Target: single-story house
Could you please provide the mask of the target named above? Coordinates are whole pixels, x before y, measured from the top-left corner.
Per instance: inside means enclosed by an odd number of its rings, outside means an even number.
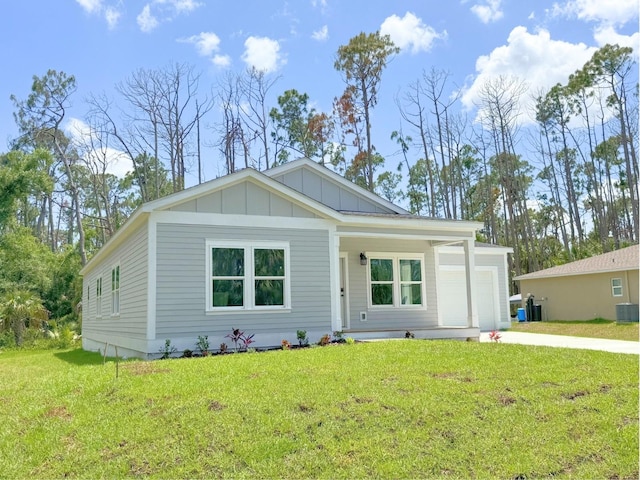
[[[588,320],[598,318],[617,320],[617,306],[621,304],[630,304],[631,308],[638,308],[639,298],[639,245],[629,247],[520,276],[513,278],[520,283],[520,290],[524,301],[531,294],[534,298],[534,304],[542,305],[542,320]]]
[[[80,272],[83,277],[82,347],[91,350],[118,347],[119,356],[156,357],[167,339],[179,350],[194,349],[198,336],[208,336],[212,350],[229,341],[226,337],[235,327],[255,336],[253,347],[279,346],[283,339],[296,343],[296,330],[305,330],[311,342],[338,330],[353,338],[400,337],[408,331],[421,338],[478,338],[480,329],[496,329],[509,325],[507,278],[507,248],[476,245],[475,235],[482,226],[479,222],[435,219],[412,215],[398,206],[354,184],[325,167],[305,158],[261,172],[248,168],[148,203],[140,207]]]

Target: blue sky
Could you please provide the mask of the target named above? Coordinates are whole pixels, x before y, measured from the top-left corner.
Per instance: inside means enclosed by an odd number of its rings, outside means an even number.
[[[638,51],[638,0],[407,0],[383,1],[337,0],[257,1],[183,0],[6,0],[0,8],[0,63],[5,67],[0,84],[0,151],[6,150],[9,139],[17,134],[10,95],[23,99],[28,95],[33,75],[43,76],[49,68],[75,75],[78,87],[68,119],[82,119],[88,110],[83,100],[90,93],[115,96],[114,87],[138,68],[162,68],[173,62],[186,62],[202,73],[200,91],[205,93],[228,71],[238,72],[247,67],[258,67],[277,80],[273,87],[270,106],[276,106],[275,98],[291,87],[308,94],[315,109],[330,112],[333,99],[341,94],[345,85],[333,66],[337,48],[359,33],[379,30],[389,35],[402,50],[387,67],[383,76],[379,103],[373,117],[375,143],[383,157],[397,158],[397,149],[389,139],[390,132],[400,128],[400,116],[393,98],[432,67],[450,72],[451,86],[461,90],[461,108],[473,117],[478,88],[486,78],[497,75],[515,75],[526,80],[532,90],[566,81],[568,75],[583,65],[598,47],[610,42],[632,46]],[[209,179],[216,174],[213,168],[205,174]],[[208,122],[215,123],[215,110]]]

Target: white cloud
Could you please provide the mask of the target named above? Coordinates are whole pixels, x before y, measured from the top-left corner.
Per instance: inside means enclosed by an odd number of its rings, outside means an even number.
[[[640,33],[636,32],[630,36],[620,34],[616,32],[614,27],[610,25],[595,28],[594,34],[594,38],[599,46],[603,46],[607,44],[617,44],[623,47],[630,47],[634,49],[634,55],[637,57],[640,50]]]
[[[88,14],[97,13],[102,9],[102,0],[75,0]]]
[[[312,39],[319,41],[324,41],[328,39],[328,26],[324,25],[321,29],[312,33]]]
[[[204,56],[209,56],[218,51],[219,50],[220,40],[216,34],[212,32],[203,32],[184,39],[179,39],[178,42],[190,43],[194,44],[199,55]]]
[[[188,13],[194,10],[203,5],[203,4],[194,0],[156,0],[160,3],[166,3],[173,6],[178,14],[183,13]]]
[[[101,170],[103,162],[106,162],[106,172],[122,178],[129,172],[133,170],[133,163],[131,159],[125,152],[106,146],[98,150],[92,149],[88,149],[87,146],[92,145],[91,138],[93,133],[89,125],[79,119],[72,117],[65,126],[65,132],[68,134],[72,141],[76,143],[81,152],[83,152],[82,157],[85,161],[89,162]],[[93,144],[99,144],[99,142],[93,142]]]
[[[231,62],[231,58],[227,55],[223,55],[215,54],[211,60],[214,65],[220,68],[226,68],[230,66]]]
[[[589,47],[582,43],[575,44],[551,39],[549,32],[545,30],[541,30],[534,34],[529,33],[525,27],[519,26],[512,30],[505,45],[496,48],[488,55],[479,57],[476,62],[476,74],[471,85],[463,91],[462,100],[464,106],[469,109],[479,102],[479,94],[485,83],[500,76],[515,77],[525,80],[532,93],[542,88],[547,89],[558,83],[565,83],[569,75],[581,68],[593,55],[595,48]],[[525,94],[522,99],[522,112],[528,112],[527,104],[530,100],[530,96]]]
[[[121,15],[119,11],[112,7],[107,7],[105,10],[105,18],[107,22],[108,26],[109,29],[113,29],[116,27]]]
[[[285,62],[280,53],[280,46],[278,41],[265,37],[259,37],[249,36],[245,42],[245,50],[242,55],[242,59],[249,67],[254,68],[259,71],[263,71],[268,74],[275,71]]]
[[[146,33],[150,32],[156,28],[159,24],[158,20],[151,12],[151,8],[150,4],[146,4],[140,14],[137,17],[137,22],[141,30]]]
[[[146,33],[150,32],[156,28],[162,23],[171,21],[175,16],[190,13],[204,4],[193,0],[152,0],[144,6],[137,18],[137,22],[141,30]]]
[[[445,31],[438,33],[431,26],[425,25],[421,19],[417,17],[411,12],[407,12],[402,18],[394,14],[386,18],[383,22],[380,28],[381,35],[389,35],[394,44],[402,50],[406,50],[410,48],[412,53],[417,53],[421,51],[429,51],[433,43],[436,39],[442,39],[447,37],[447,32]]]
[[[598,22],[610,25],[623,25],[632,20],[638,18],[638,0],[569,0],[562,3],[554,3],[551,14],[557,16],[575,17],[581,20]]]
[[[475,4],[471,7],[471,11],[479,18],[482,23],[486,24],[494,22],[502,18],[503,16],[503,12],[501,9],[501,0],[485,0],[485,4]]]

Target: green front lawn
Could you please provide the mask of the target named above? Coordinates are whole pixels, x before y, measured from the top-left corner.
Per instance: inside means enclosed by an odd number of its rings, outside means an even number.
[[[116,380],[116,363],[79,350],[60,352],[7,352],[0,354],[1,415],[0,428],[0,473],[1,478],[112,478],[135,477],[178,478],[426,478],[638,478],[638,356],[504,344],[406,340],[150,362],[121,362]]]
[[[639,341],[639,333],[640,331],[638,323],[617,323],[613,321],[598,319],[586,321],[555,321],[533,322],[512,322],[510,331],[564,335],[584,337],[610,339],[632,341]]]

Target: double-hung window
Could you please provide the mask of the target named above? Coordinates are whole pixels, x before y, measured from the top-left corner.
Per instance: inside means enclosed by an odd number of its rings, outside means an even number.
[[[617,297],[623,296],[623,289],[622,282],[621,278],[612,278],[611,281],[612,292],[612,296]]]
[[[405,254],[369,253],[368,272],[369,293],[369,307],[413,308],[425,306],[425,290],[423,266],[425,261],[421,254]]]
[[[111,287],[112,309],[112,315],[119,315],[120,311],[120,266],[118,265],[113,267],[111,273]]]
[[[232,242],[211,241],[207,243],[207,311],[285,309],[290,307],[289,266],[289,244],[280,242]]]
[[[96,317],[101,317],[102,315],[102,277],[98,277],[96,280]]]

